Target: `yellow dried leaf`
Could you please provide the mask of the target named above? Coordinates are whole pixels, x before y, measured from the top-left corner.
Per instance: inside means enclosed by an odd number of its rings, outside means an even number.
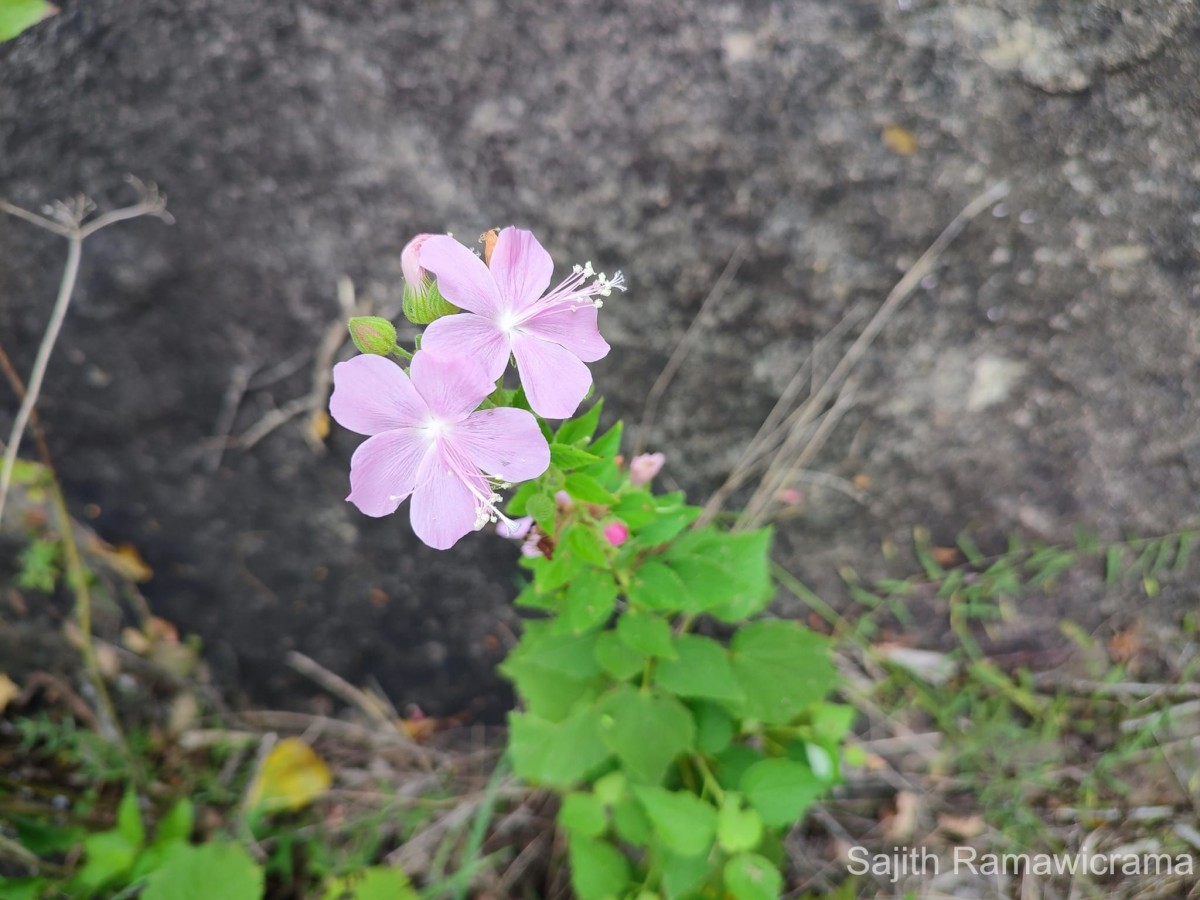
[[[7,675],[0,673],[0,713],[2,713],[8,704],[21,695],[21,691],[17,684],[10,679]]]
[[[898,155],[907,156],[913,155],[918,148],[915,136],[908,130],[898,125],[889,125],[883,129],[881,137],[882,141],[887,148]]]
[[[269,753],[249,790],[248,803],[251,808],[298,809],[308,804],[326,791],[332,783],[332,775],[327,764],[300,738],[288,738],[279,742]]]
[[[329,435],[331,428],[329,415],[322,408],[313,413],[308,422],[308,436],[310,441],[314,444],[321,444]]]
[[[132,544],[126,543],[116,546],[112,546],[95,536],[89,534],[86,540],[87,552],[98,559],[102,564],[119,576],[135,583],[147,582],[153,575],[153,570],[141,556],[138,550]]]

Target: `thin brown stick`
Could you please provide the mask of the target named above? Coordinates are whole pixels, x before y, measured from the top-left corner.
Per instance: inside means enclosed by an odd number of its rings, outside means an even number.
[[[1007,195],[1010,186],[1002,181],[972,200],[946,227],[887,295],[883,303],[830,373],[793,416],[792,433],[805,427],[826,408],[844,386],[851,374],[885,326],[917,288],[923,278],[931,272],[943,253],[973,219]],[[792,467],[793,460],[781,451],[776,456],[760,484],[764,494],[772,495]],[[719,513],[730,492],[720,490],[708,501],[700,522],[709,521]],[[740,463],[729,478],[734,479],[740,468]]]
[[[686,331],[675,347],[663,369],[649,391],[644,405],[636,443],[633,452],[637,454],[643,451],[656,418],[659,402],[690,350],[693,338],[705,324],[708,310],[720,300],[735,276],[747,253],[747,243],[742,241],[736,248]]]
[[[56,207],[58,221],[43,217],[0,200],[0,210],[37,225],[68,240],[68,254],[51,317],[37,351],[33,368],[27,382],[27,391],[22,400],[10,432],[0,473],[0,521],[2,518],[16,458],[24,432],[38,400],[46,371],[73,296],[81,259],[83,242],[99,230],[117,222],[144,216],[154,216],[168,222],[173,221],[166,211],[166,199],[153,183],[146,184],[129,175],[128,180],[140,194],[139,202],[131,206],[111,211],[85,223],[84,219],[95,206],[82,197],[71,203],[61,203]]]
[[[341,315],[329,325],[319,345],[313,365],[312,386],[308,394],[290,401],[282,407],[268,413],[233,441],[241,450],[249,450],[274,431],[297,416],[309,412],[316,414],[323,409],[329,397],[334,359],[347,339],[346,318],[360,314],[352,283],[349,278],[343,276],[338,283],[338,298]],[[315,450],[324,446],[313,438],[310,430],[309,439]]]
[[[287,665],[296,671],[312,680],[328,691],[356,708],[375,724],[392,729],[396,728],[395,724],[386,713],[381,703],[363,691],[355,687],[340,676],[324,667],[306,655],[296,651],[289,651],[285,658]]]
[[[81,637],[80,650],[100,714],[96,722],[99,732],[125,746],[118,720],[99,665],[92,633],[90,588],[75,534],[75,530],[40,421],[35,408],[30,405],[29,421],[36,448],[49,481],[51,504],[54,509],[67,568],[68,582],[76,598],[75,611]],[[14,392],[23,403],[30,395],[7,354],[0,346],[0,365]]]

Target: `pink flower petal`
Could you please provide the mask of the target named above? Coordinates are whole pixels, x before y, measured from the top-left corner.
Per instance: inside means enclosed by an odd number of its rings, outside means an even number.
[[[521,329],[529,334],[561,345],[585,362],[593,362],[606,356],[611,348],[600,334],[598,327],[598,311],[594,306],[585,305],[575,309],[559,307],[534,316],[522,323]]]
[[[529,306],[539,299],[549,286],[553,270],[553,263],[551,257],[530,231],[509,227],[500,232],[492,252],[489,268],[492,276],[500,292],[505,310],[520,310]]]
[[[590,371],[578,357],[558,344],[545,341],[531,335],[516,334],[511,342],[521,381],[531,407],[539,415],[547,418],[564,419],[573,414],[586,394],[592,382]]]
[[[532,516],[525,516],[515,519],[503,519],[496,524],[496,532],[499,536],[514,540],[522,540],[529,534],[534,522]]]
[[[402,369],[395,363],[381,356],[361,355],[333,366],[334,391],[330,401],[330,411],[334,419],[345,428],[361,434],[374,435],[386,431],[416,424],[428,416],[428,407]]]
[[[425,274],[420,264],[420,251],[423,244],[434,235],[424,234],[418,234],[407,243],[401,253],[401,267],[404,279],[410,288],[415,290],[420,288],[425,280]]]
[[[486,318],[468,313],[460,313],[439,318],[427,326],[422,339],[422,348],[440,355],[461,355],[469,357],[482,367],[487,377],[494,381],[502,374],[507,367],[510,354],[508,339],[492,321]]]
[[[418,479],[418,470],[430,447],[415,428],[405,428],[375,435],[360,445],[353,454],[350,473],[351,491],[347,499],[367,516],[380,517],[395,512],[400,503],[413,491]]]
[[[422,463],[411,505],[411,521],[415,534],[427,545],[436,549],[450,549],[460,538],[477,529],[478,511],[476,499],[467,485],[442,452],[431,452]],[[466,475],[477,481],[475,486],[487,496],[491,491],[483,477]]]
[[[439,292],[449,301],[459,307],[484,316],[494,317],[504,308],[496,283],[484,262],[461,243],[446,235],[438,235],[427,238],[419,249],[419,266],[437,275]]]
[[[424,399],[432,413],[445,421],[457,422],[474,410],[496,387],[476,361],[465,356],[440,354],[423,348],[413,358],[410,371],[413,385]]]
[[[510,408],[499,408],[477,411],[456,427],[453,436],[454,445],[474,464],[487,473],[513,483],[531,480],[545,472],[550,462],[549,447],[533,416],[525,410]]]

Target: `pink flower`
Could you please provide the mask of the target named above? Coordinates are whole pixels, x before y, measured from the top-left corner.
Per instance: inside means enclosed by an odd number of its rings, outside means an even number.
[[[553,271],[553,261],[531,232],[511,227],[501,230],[491,255],[490,268],[463,245],[448,236],[431,236],[420,246],[420,265],[436,274],[440,294],[465,313],[441,317],[427,327],[421,345],[431,350],[459,353],[481,362],[489,379],[500,378],[512,355],[532,409],[543,417],[566,418],[573,414],[591,386],[591,375],[585,363],[602,359],[610,349],[597,328],[598,297],[608,296],[613,288],[625,290],[620,272],[611,282],[601,272],[591,284],[584,283],[595,274],[589,266],[576,266],[573,274],[547,292]]]
[[[635,456],[630,462],[629,468],[631,485],[640,486],[649,483],[661,470],[665,462],[665,455],[659,451],[658,453],[642,454]]]
[[[446,550],[469,532],[499,518],[497,487],[538,477],[549,465],[549,448],[533,416],[524,410],[502,408],[474,411],[495,386],[473,361],[462,357],[442,357],[423,350],[412,359],[411,376],[385,357],[362,355],[334,366],[334,392],[329,405],[333,417],[347,429],[370,437],[352,454],[349,500],[368,516],[380,517],[394,512],[407,497],[412,496],[411,519],[415,534],[430,547]]]
[[[629,537],[629,530],[627,525],[621,521],[617,520],[606,525],[603,530],[603,534],[606,540],[614,547],[618,547],[625,543]]]

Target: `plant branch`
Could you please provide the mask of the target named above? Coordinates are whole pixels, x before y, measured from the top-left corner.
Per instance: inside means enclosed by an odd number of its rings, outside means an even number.
[[[0,473],[0,522],[2,520],[16,458],[25,430],[38,400],[47,368],[73,295],[78,275],[84,240],[110,224],[143,216],[154,216],[169,223],[173,220],[166,211],[166,198],[153,183],[145,183],[129,175],[126,180],[140,193],[140,200],[131,206],[113,210],[87,222],[85,218],[92,208],[91,202],[80,198],[76,202],[59,204],[55,207],[56,219],[47,218],[0,200],[0,210],[37,225],[68,240],[68,254],[51,318],[39,346],[26,391],[10,432]]]

